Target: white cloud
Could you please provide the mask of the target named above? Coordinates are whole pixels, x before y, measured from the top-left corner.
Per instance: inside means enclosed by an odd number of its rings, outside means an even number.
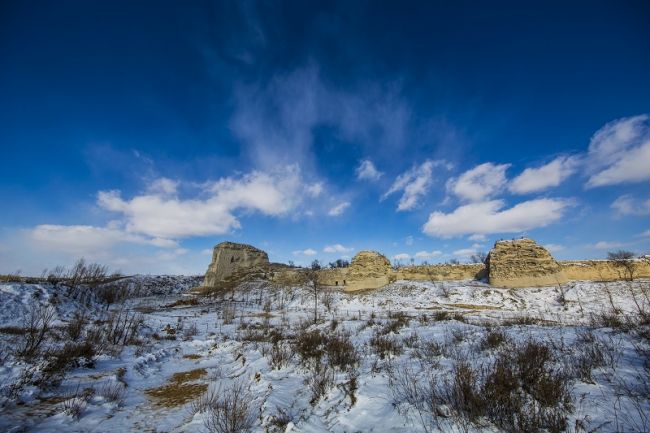
[[[318,182],[313,184],[306,187],[306,190],[307,194],[314,198],[320,196],[321,194],[324,190],[323,184],[322,182]]]
[[[300,255],[309,256],[313,256],[317,254],[317,251],[313,249],[309,248],[302,250],[293,251],[293,255],[297,255],[296,256]]]
[[[522,202],[508,209],[503,209],[505,204],[503,200],[495,200],[484,202],[467,204],[459,207],[450,213],[436,212],[431,213],[428,220],[423,227],[423,232],[429,235],[445,238],[468,234],[515,233],[546,226],[560,219],[569,204],[566,200],[545,198]]]
[[[410,235],[405,238],[405,244],[408,246],[412,246],[414,242],[414,240],[413,236]]]
[[[564,250],[565,248],[563,245],[550,243],[548,244],[543,245],[543,247],[547,249],[550,253],[555,253]]]
[[[620,248],[624,246],[625,246],[625,244],[620,242],[614,241],[600,241],[593,245],[593,248],[600,249],[609,249]]]
[[[322,250],[326,253],[341,253],[350,252],[354,250],[354,248],[348,247],[346,247],[340,244],[336,244],[332,245],[328,245]]]
[[[449,165],[444,161],[434,161],[428,160],[418,166],[416,166],[398,176],[388,191],[382,197],[383,200],[395,192],[402,191],[403,193],[398,203],[397,211],[411,210],[417,206],[421,197],[427,192],[433,181],[433,169],[438,166],[443,166],[447,167]]]
[[[593,135],[590,142],[587,158],[588,169],[590,176],[586,184],[587,188],[650,180],[650,124],[650,115],[641,115],[616,120],[608,123]]]
[[[213,252],[213,249],[204,249],[202,250],[201,250],[200,254],[206,256],[212,256]]]
[[[238,210],[247,211],[256,211],[266,215],[275,216],[285,215],[296,207],[303,188],[299,168],[294,165],[268,173],[255,171],[238,178],[228,177],[205,185],[201,195],[195,198],[184,199],[169,194],[170,188],[164,194],[151,192],[136,196],[129,200],[124,200],[119,191],[101,191],[98,195],[98,203],[101,208],[123,214],[127,232],[162,238],[176,238],[222,234],[241,226],[234,213]]]
[[[465,172],[458,177],[450,179],[447,183],[447,188],[462,200],[473,202],[484,201],[503,190],[507,182],[505,173],[510,164],[504,164],[496,165],[491,163],[483,163]]]
[[[477,254],[479,250],[479,249],[484,246],[482,244],[474,243],[473,245],[467,248],[456,250],[452,254],[458,257],[470,257],[473,255]]]
[[[650,229],[647,230],[642,233],[641,232],[641,236],[646,237],[650,237]]]
[[[557,158],[545,165],[538,167],[525,169],[522,173],[511,181],[509,188],[513,193],[522,194],[541,191],[553,187],[557,187],[567,178],[576,171],[578,164],[578,157],[562,156]]]
[[[144,245],[151,245],[166,248],[172,248],[177,246],[176,242],[167,239],[157,238],[152,239],[126,232],[118,228],[104,227],[98,227],[87,225],[59,225],[43,224],[35,227],[29,233],[31,239],[41,248],[59,250],[78,255],[88,255],[99,250],[107,250],[118,243],[134,243]]]
[[[380,172],[370,160],[363,160],[357,168],[355,172],[358,179],[363,180],[377,181],[384,173]]]
[[[401,253],[394,256],[393,255],[393,260],[398,261],[405,261],[410,259],[410,255],[406,253]]]
[[[176,181],[166,178],[160,178],[155,180],[149,185],[148,189],[151,193],[158,194],[175,194],[179,183]]]
[[[613,209],[620,215],[636,215],[640,216],[645,215],[650,215],[650,199],[643,201],[637,201],[630,195],[622,195],[615,200],[610,206]]]
[[[473,255],[477,254],[478,250],[474,248],[466,248],[464,249],[455,250],[452,254],[458,257],[470,257]]]
[[[338,216],[342,214],[350,205],[350,203],[348,202],[342,202],[335,206],[330,209],[328,213],[329,216]]]
[[[426,251],[420,251],[415,254],[415,258],[421,259],[424,260],[430,259],[441,256],[443,254],[442,251],[436,250],[430,252]]]
[[[485,235],[481,234],[473,234],[468,237],[468,240],[474,241],[481,242],[485,241],[487,238]]]

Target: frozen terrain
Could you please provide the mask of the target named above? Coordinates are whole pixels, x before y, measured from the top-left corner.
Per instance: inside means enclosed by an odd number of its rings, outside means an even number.
[[[122,279],[111,287],[122,294],[114,298],[60,285],[5,283],[0,288],[0,431],[116,432],[129,431],[168,432],[246,431],[263,432],[489,432],[512,431],[631,432],[650,431],[650,281],[605,283],[575,282],[559,287],[506,290],[474,281],[434,283],[400,281],[379,290],[355,295],[325,290],[319,292],[316,322],[314,318],[314,296],[311,288],[280,288],[263,282],[247,284],[234,291],[208,296],[187,292],[201,280],[187,277],[139,277]],[[240,430],[220,427],[224,408],[238,415]],[[27,344],[37,337],[43,318],[50,321],[36,350]]]

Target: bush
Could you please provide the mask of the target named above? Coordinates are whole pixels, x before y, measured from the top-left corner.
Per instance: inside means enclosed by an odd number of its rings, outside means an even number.
[[[398,409],[403,402],[415,410],[425,431],[430,432],[442,429],[439,425],[439,417],[452,418],[463,431],[468,431],[472,424],[484,428],[486,419],[505,432],[552,433],[563,431],[567,428],[567,416],[572,407],[570,381],[568,376],[554,368],[555,356],[547,345],[533,341],[529,341],[499,354],[492,363],[471,366],[465,359],[455,365],[450,379],[442,381],[428,373],[432,370],[426,366],[420,374],[405,366],[389,369],[389,385]]]
[[[45,306],[37,304],[32,304],[23,321],[23,326],[25,333],[18,341],[16,349],[16,354],[20,357],[26,360],[32,360],[38,353],[42,344],[45,340],[49,331],[56,312],[55,308],[51,306]]]
[[[125,346],[134,342],[138,334],[140,326],[143,322],[143,318],[142,315],[130,312],[126,310],[122,306],[119,310],[111,312],[105,325],[105,339],[111,344]]]
[[[320,360],[323,354],[325,345],[327,342],[327,337],[316,329],[315,331],[308,331],[298,334],[295,341],[295,349],[303,361],[314,359]]]
[[[328,357],[329,365],[332,367],[337,367],[342,370],[352,367],[359,362],[359,356],[354,346],[347,335],[339,334],[335,334],[328,339],[325,349]]]
[[[81,392],[78,385],[77,387],[73,392],[66,396],[61,405],[64,413],[75,419],[79,419],[88,402],[95,392],[93,388],[87,388],[82,391]]]
[[[99,389],[98,394],[102,397],[107,401],[112,402],[117,404],[118,406],[122,404],[124,397],[126,393],[126,388],[123,382],[107,382]]]
[[[398,356],[403,352],[403,348],[401,344],[393,338],[383,335],[380,333],[376,333],[369,342],[374,351],[382,360],[388,357]]]
[[[119,284],[112,283],[106,284],[100,286],[95,289],[95,293],[98,299],[105,304],[110,305],[120,302],[124,300],[128,297],[128,289],[124,286]]]
[[[293,357],[294,353],[287,345],[280,341],[273,342],[269,353],[269,363],[273,369],[280,369],[289,364],[289,363]]]
[[[271,416],[267,424],[271,427],[271,432],[276,433],[283,433],[286,431],[288,424],[294,419],[288,413],[280,408],[278,408],[277,413]]]
[[[83,334],[83,332],[88,322],[88,318],[84,311],[80,312],[76,312],[73,317],[68,323],[65,329],[69,337],[73,341],[78,340]]]
[[[243,433],[251,430],[255,423],[256,419],[255,409],[253,405],[253,397],[248,386],[242,381],[236,381],[231,385],[223,389],[217,390],[212,398],[204,402],[207,408],[207,415],[205,419],[204,424],[207,430],[212,433]]]
[[[489,329],[488,332],[481,343],[481,350],[495,349],[506,343],[510,340],[506,333],[503,330]]]
[[[334,384],[334,370],[327,365],[323,364],[318,361],[312,361],[310,368],[310,372],[307,379],[307,384],[311,392],[310,404],[315,405],[329,390]]]
[[[41,384],[46,385],[57,384],[62,380],[70,369],[79,367],[90,368],[94,368],[94,358],[96,354],[95,349],[91,343],[86,341],[82,343],[66,343],[64,347],[50,353],[43,367],[42,374]]]
[[[481,391],[478,385],[478,375],[467,362],[461,361],[454,367],[450,398],[450,402],[459,414],[465,417],[471,422],[475,422],[483,413],[485,409],[485,402],[481,395]]]

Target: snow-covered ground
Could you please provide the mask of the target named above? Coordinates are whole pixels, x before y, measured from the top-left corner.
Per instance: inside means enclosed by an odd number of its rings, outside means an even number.
[[[493,415],[471,419],[450,393],[461,366],[468,365],[477,376],[477,391],[485,393],[485,373],[500,359],[516,360],[533,341],[551,351],[545,369],[534,370],[546,378],[561,378],[570,400],[557,407],[535,400],[531,410],[551,411],[566,422],[559,431],[629,432],[650,430],[650,317],[650,281],[605,283],[575,282],[559,287],[500,290],[475,281],[431,283],[400,281],[379,290],[358,294],[320,292],[317,320],[314,324],[314,295],[306,288],[276,288],[260,281],[216,297],[198,297],[185,291],[201,282],[180,277],[140,277],[123,280],[131,296],[109,306],[92,296],[83,297],[52,285],[0,284],[0,431],[120,432],[124,431],[209,432],[210,408],[238,385],[244,390],[240,400],[251,417],[253,432],[490,432],[507,431],[495,424]],[[104,341],[92,332],[115,323],[116,318],[142,318],[142,325],[128,342],[102,344],[91,359],[70,367],[64,376],[40,383],[46,363],[67,344]],[[30,360],[15,353],[25,339],[23,319],[37,309],[51,308],[54,316],[46,340]],[[90,319],[74,340],[68,326],[83,311]],[[350,342],[341,353],[350,357],[337,360],[327,341]],[[307,336],[319,336],[325,343],[310,355]]]

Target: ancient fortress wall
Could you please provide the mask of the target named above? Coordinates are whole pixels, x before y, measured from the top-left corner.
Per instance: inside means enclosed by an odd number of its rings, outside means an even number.
[[[629,270],[619,263],[603,260],[557,262],[547,250],[529,238],[496,242],[489,254],[485,264],[448,264],[409,266],[393,269],[388,259],[380,253],[369,251],[362,251],[357,254],[348,268],[324,269],[317,271],[318,281],[320,285],[335,287],[347,292],[352,292],[380,288],[397,280],[428,281],[441,281],[487,279],[492,286],[510,288],[556,286],[571,280],[611,281],[629,278]],[[225,242],[215,246],[212,260],[205,277],[205,287],[218,287],[224,282],[240,281],[245,276],[256,275],[280,285],[299,285],[308,282],[308,269],[293,268],[278,264],[269,264],[267,253],[248,245]],[[633,278],[650,278],[650,257],[632,261]]]
[[[397,280],[432,281],[450,281],[457,280],[480,279],[486,277],[485,264],[447,264],[431,265],[409,266],[398,268],[394,273]]]
[[[629,277],[627,269],[623,266],[612,261],[604,260],[588,260],[586,261],[560,261],[559,263],[565,276],[570,280],[607,281],[611,281],[625,279]],[[631,263],[634,278],[650,278],[650,258],[645,258],[636,260]]]

